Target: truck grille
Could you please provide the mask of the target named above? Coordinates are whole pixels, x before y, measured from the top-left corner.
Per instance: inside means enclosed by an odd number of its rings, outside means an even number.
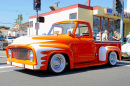
[[[28,53],[29,49],[25,48],[12,48],[12,54],[13,58],[14,58],[22,60],[28,60],[29,58],[28,57]]]

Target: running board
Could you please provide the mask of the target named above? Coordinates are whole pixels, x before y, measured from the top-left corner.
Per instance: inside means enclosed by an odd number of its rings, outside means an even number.
[[[107,63],[97,63],[97,64],[92,62],[95,62],[93,61],[89,62],[77,63],[74,64],[74,68],[80,68],[93,66],[99,65],[103,65]]]

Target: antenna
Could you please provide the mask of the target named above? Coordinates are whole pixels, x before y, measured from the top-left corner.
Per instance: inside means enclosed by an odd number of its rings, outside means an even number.
[[[88,3],[88,1],[84,4],[84,5]]]
[[[58,4],[60,3],[60,1],[56,3],[55,3],[58,8]]]

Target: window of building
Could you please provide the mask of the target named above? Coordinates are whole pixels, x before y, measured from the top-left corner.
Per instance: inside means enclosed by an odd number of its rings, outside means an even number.
[[[108,36],[109,34],[109,40],[113,40],[113,38],[112,38],[114,35],[114,31],[115,27],[114,23],[114,19],[109,19],[109,31]]]
[[[100,30],[100,17],[94,16],[93,21],[93,27],[94,37],[95,39]]]
[[[21,26],[21,29],[24,30],[24,26]]]
[[[19,34],[17,34],[17,37],[19,37]]]
[[[33,21],[30,21],[30,27],[33,27]]]
[[[71,14],[70,15],[70,19],[77,19],[77,13],[73,13]]]
[[[101,29],[103,32],[107,30],[108,28],[108,18],[102,18],[101,21]]]

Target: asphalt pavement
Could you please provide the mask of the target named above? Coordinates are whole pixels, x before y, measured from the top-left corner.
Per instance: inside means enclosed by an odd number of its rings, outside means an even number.
[[[46,71],[36,71],[24,69],[7,65],[6,62],[6,55],[5,51],[0,51],[0,86],[129,86],[130,84],[130,61],[129,59],[121,60],[123,61],[118,61],[117,65],[113,67],[108,67],[110,66],[105,65],[90,67],[82,68],[78,69],[68,70],[61,74],[53,75],[49,73]]]

